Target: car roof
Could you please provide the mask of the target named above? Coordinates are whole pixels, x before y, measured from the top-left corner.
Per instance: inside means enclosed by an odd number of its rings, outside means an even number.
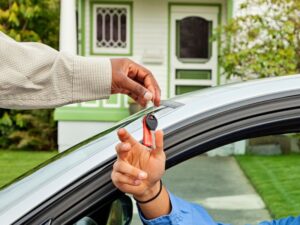
[[[141,123],[142,125],[142,115],[155,110],[155,114],[159,121],[158,129],[165,129],[175,124],[200,114],[204,115],[209,111],[230,106],[243,101],[255,101],[255,99],[273,96],[279,96],[286,93],[290,95],[296,94],[300,94],[300,75],[279,77],[259,80],[241,83],[225,85],[197,91],[173,98],[164,102],[162,106],[158,108],[150,108],[120,123],[108,132],[99,135],[69,150],[70,153],[41,168],[30,175],[16,182],[0,191],[0,221],[6,221],[3,225],[10,224],[32,209],[70,184],[80,177],[93,169],[103,162],[110,158],[115,156],[115,152],[114,147],[118,141],[116,133],[118,127],[123,126],[138,140],[142,139]]]
[[[168,120],[165,125],[164,120],[160,120],[160,125],[163,127],[170,125],[170,121],[176,121],[177,123],[192,117],[198,114],[204,114],[209,111],[230,106],[240,102],[252,101],[255,102],[259,98],[273,98],[282,96],[286,93],[287,95],[300,94],[300,75],[289,75],[291,76],[286,76],[263,79],[259,79],[240,83],[228,84],[211,88],[196,91],[172,98],[173,101],[184,104],[184,107],[180,107],[173,114],[168,116]]]

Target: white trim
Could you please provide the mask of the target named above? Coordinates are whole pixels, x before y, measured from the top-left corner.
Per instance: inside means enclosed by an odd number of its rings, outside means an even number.
[[[129,102],[128,104],[129,97],[126,95],[124,95],[123,99],[124,103],[124,107],[127,108],[129,108]]]
[[[61,0],[60,5],[60,28],[59,47],[60,51],[68,52],[69,53],[73,54],[77,54],[77,43],[76,12],[76,4],[75,0]]]
[[[180,12],[180,13],[175,12],[171,12],[175,14],[173,14],[173,19],[175,20],[179,20],[183,19],[187,17],[191,17],[193,16],[197,17],[201,17],[209,21],[213,21],[215,19],[215,15],[218,13],[214,13],[202,12],[204,13],[198,12],[191,12],[187,14],[188,13],[184,13]]]
[[[93,9],[92,11],[93,15],[89,15],[95,20],[91,22],[93,23],[93,29],[92,33],[93,37],[92,38],[93,42],[92,45],[93,49],[93,53],[100,54],[129,54],[130,52],[131,46],[131,21],[131,9],[130,5],[126,4],[122,5],[123,4],[114,5],[116,4],[106,4],[96,3],[93,5]],[[126,34],[126,44],[127,44],[126,48],[113,48],[97,47],[96,41],[97,39],[97,33],[96,35],[97,29],[97,9],[99,6],[102,7],[121,8],[125,8],[127,9],[126,22],[126,29],[127,27]],[[112,28],[111,30],[111,35],[112,33]],[[112,22],[111,25],[112,27]]]
[[[174,58],[174,62],[178,65],[180,65],[181,66],[177,66],[176,69],[181,70],[189,70],[187,69],[196,70],[211,70],[214,65],[212,60],[206,61],[208,62],[200,63],[185,63],[177,59],[177,58],[178,57]]]
[[[171,11],[170,36],[171,34],[170,61],[170,97],[176,96],[176,86],[181,85],[197,86],[201,85],[206,86],[213,86],[217,85],[218,53],[218,46],[216,41],[212,43],[211,56],[207,61],[203,62],[195,63],[183,62],[178,59],[176,55],[176,20],[180,20],[187,17],[194,16],[200,17],[212,22],[212,31],[218,26],[218,18],[219,8],[211,6],[172,6]],[[211,80],[200,80],[192,79],[194,80],[186,79],[176,79],[176,70],[180,69],[189,70],[211,70]]]
[[[72,103],[74,104],[69,104],[64,107],[78,107],[79,105],[79,103]]]
[[[98,100],[94,100],[96,101],[85,102],[81,103],[82,108],[83,107],[90,108],[96,108],[100,107],[100,101]]]
[[[201,85],[199,86],[211,86],[213,85],[213,81],[211,80],[189,79],[178,79],[174,80],[174,86],[182,85],[197,86]]]
[[[108,104],[109,100],[103,100],[103,107],[106,108],[120,108],[121,106],[121,94],[117,94],[116,97],[117,95],[117,102],[115,103],[109,103]]]
[[[202,6],[172,6],[171,11],[171,13],[182,13],[186,14],[187,13],[206,14],[217,14],[219,13],[219,9],[218,7],[210,6],[200,5]]]

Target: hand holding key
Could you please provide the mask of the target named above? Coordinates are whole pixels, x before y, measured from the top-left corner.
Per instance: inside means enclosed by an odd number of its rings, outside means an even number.
[[[133,194],[135,198],[140,200],[149,198],[153,192],[157,193],[156,187],[159,187],[159,182],[165,171],[165,162],[166,158],[163,149],[163,131],[155,131],[156,148],[151,151],[145,146],[137,141],[124,129],[120,129],[118,132],[118,136],[121,142],[116,147],[117,154],[118,158],[114,165],[111,177],[113,182],[117,188],[124,192]]]

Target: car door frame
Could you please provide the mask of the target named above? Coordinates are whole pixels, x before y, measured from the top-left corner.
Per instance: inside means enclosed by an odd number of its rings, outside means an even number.
[[[165,134],[165,149],[167,157],[166,167],[169,168],[181,162],[220,146],[247,138],[265,135],[300,131],[300,95],[298,91],[293,91],[270,96],[261,96],[257,98],[247,100],[210,111],[205,114],[202,113],[180,123],[176,123],[164,130]],[[119,196],[123,194],[114,187],[110,179],[110,175],[115,157],[113,157],[86,174],[57,194],[41,204],[14,223],[14,225],[27,224],[33,225],[38,224],[44,224],[51,220],[50,225],[59,225],[72,223],[85,214],[91,208],[101,204],[106,204],[114,200]]]

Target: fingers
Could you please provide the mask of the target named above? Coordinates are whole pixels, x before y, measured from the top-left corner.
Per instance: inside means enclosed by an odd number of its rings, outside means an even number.
[[[113,170],[111,176],[111,178],[116,187],[125,192],[129,192],[130,194],[130,188],[133,186],[138,186],[143,182],[141,181],[147,178],[147,173],[139,169],[134,167],[126,162],[123,161],[118,159],[113,166]]]
[[[121,160],[117,160],[115,163],[113,168],[114,172],[117,172],[133,178],[134,179],[139,180],[143,180],[147,178],[147,173],[133,166],[126,162]]]
[[[119,140],[122,142],[126,142],[132,145],[131,146],[131,147],[138,143],[124,128],[120,128],[122,129],[119,129],[118,134]]]
[[[160,105],[160,98],[161,92],[157,82],[151,72],[142,66],[137,64],[132,61],[128,59],[110,59],[112,67],[112,78],[111,93],[115,94],[116,93],[121,93],[128,94],[130,93],[137,98],[135,98],[138,103],[143,106],[147,106],[146,105],[148,101],[152,100],[155,105],[158,106]]]
[[[131,177],[129,177],[123,174],[117,172],[113,172],[111,175],[111,178],[115,185],[116,183],[116,186],[125,185],[123,184],[133,185],[137,185],[137,186],[141,184],[141,182],[143,181],[134,179]]]
[[[133,100],[137,102],[138,100],[138,96],[134,95],[136,94],[129,93],[128,96],[132,98]]]
[[[128,143],[119,143],[115,148],[118,156],[120,159],[125,160],[128,152],[130,151],[131,147],[132,146]]]
[[[156,145],[156,149],[153,151],[151,152],[154,154],[161,154],[163,151],[163,131],[161,130],[159,130],[155,132]]]
[[[126,161],[125,160],[128,153],[132,148],[132,144],[129,143],[136,143],[136,140],[124,129],[120,129],[118,132],[119,137],[122,142],[123,143],[119,143],[116,147],[116,150],[118,157],[117,161],[114,163],[112,175],[111,176],[114,183],[118,188],[125,185],[140,185],[142,181],[143,180],[147,178],[147,173],[142,170],[137,168],[130,164]]]
[[[154,100],[154,105],[158,107],[159,105],[160,107],[161,95],[161,90],[158,86],[158,89],[156,89],[156,93],[159,93],[155,95],[156,97]]]
[[[126,80],[125,80],[123,85],[125,89],[129,90],[133,95],[137,96],[137,99],[138,103],[142,105],[142,106],[146,106],[147,102],[153,99],[153,94],[140,84],[137,82],[128,77],[126,77]]]
[[[153,99],[152,99],[155,106],[159,106],[160,104],[161,91],[157,83],[157,82],[152,74],[149,75],[144,77],[144,83],[145,87],[149,89],[153,94]]]
[[[130,72],[135,75],[132,78],[143,84],[143,86],[147,88],[152,94],[151,99],[150,96],[145,96],[145,99],[149,100],[153,100],[154,105],[158,106],[160,105],[160,101],[161,91],[159,86],[156,80],[151,72],[142,66],[133,62],[131,62],[131,64],[129,72]]]

